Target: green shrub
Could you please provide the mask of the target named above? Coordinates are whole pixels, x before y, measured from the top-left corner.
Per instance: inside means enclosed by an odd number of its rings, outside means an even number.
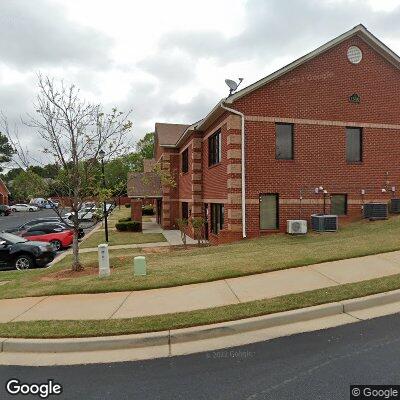
[[[125,232],[141,232],[142,230],[142,225],[140,222],[134,221],[126,221],[122,222],[118,222],[115,226],[118,231]]]
[[[129,203],[125,204],[126,209],[127,208],[130,208],[132,206],[130,205],[132,204]]]
[[[154,215],[154,209],[152,205],[147,205],[142,207],[142,214],[145,215]]]
[[[125,217],[127,218],[122,218],[118,220],[119,223],[123,222],[127,222],[131,221],[131,217]]]

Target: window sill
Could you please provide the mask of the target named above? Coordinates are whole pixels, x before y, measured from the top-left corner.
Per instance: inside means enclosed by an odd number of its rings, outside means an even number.
[[[347,165],[361,165],[364,163],[361,161],[355,162],[357,161],[351,162],[347,161],[347,163],[346,161]]]

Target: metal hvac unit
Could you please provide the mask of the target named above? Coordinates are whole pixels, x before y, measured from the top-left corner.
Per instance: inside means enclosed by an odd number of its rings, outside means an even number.
[[[306,234],[307,232],[307,221],[305,220],[287,220],[287,233],[292,234]]]
[[[391,200],[391,205],[390,209],[391,213],[400,213],[400,200],[399,198],[395,198]]]
[[[383,220],[388,218],[388,207],[387,203],[383,203],[371,202],[372,203],[368,203],[364,204],[363,211],[364,218],[371,220]]]
[[[338,227],[338,216],[336,215],[313,214],[312,216],[311,214],[311,226],[312,230],[319,232],[333,232],[337,231]]]

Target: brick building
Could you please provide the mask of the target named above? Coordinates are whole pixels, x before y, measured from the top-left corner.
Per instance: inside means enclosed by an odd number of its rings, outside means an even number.
[[[8,189],[3,181],[0,178],[0,204],[4,204],[8,205],[9,197],[10,194]]]
[[[334,213],[345,219],[360,217],[363,203],[370,201],[389,201],[400,189],[400,101],[400,58],[374,36],[363,25],[359,25],[272,74],[220,101],[202,120],[191,125],[155,124],[155,157],[165,171],[169,171],[176,181],[175,187],[163,187],[159,205],[159,220],[164,228],[173,228],[178,217],[201,216],[206,218],[208,238],[214,244],[286,230],[286,220],[291,219],[310,219],[311,213]]]

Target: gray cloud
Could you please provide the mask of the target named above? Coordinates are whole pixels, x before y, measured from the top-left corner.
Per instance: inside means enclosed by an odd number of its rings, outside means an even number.
[[[107,36],[90,28],[80,26],[70,21],[66,18],[62,8],[57,3],[46,0],[2,0],[0,10],[0,51],[2,55],[2,61],[8,65],[22,69],[31,69],[50,65],[63,66],[67,64],[76,65],[82,65],[104,69],[109,63],[108,52],[111,48],[112,42]]]
[[[400,25],[396,23],[400,18],[400,6],[390,12],[375,12],[364,2],[351,2],[347,1],[331,2],[325,2],[318,0],[292,1],[271,0],[267,1],[259,0],[250,0],[246,6],[246,25],[244,30],[233,37],[227,38],[219,32],[182,32],[176,31],[164,36],[160,47],[172,49],[177,48],[195,57],[212,57],[222,63],[252,59],[269,61],[277,57],[291,54],[300,55],[358,24],[362,23],[379,35],[391,36],[400,34]]]

